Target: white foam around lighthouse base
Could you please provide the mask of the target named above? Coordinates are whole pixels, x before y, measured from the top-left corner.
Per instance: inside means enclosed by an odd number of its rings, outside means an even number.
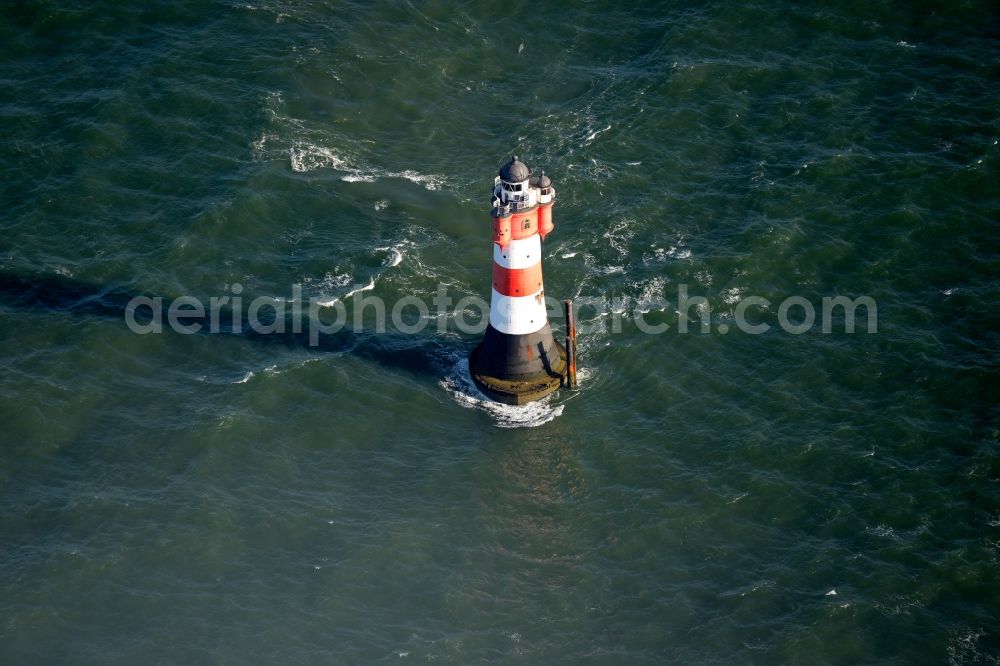
[[[479,409],[489,414],[494,420],[497,427],[506,428],[527,428],[540,426],[553,420],[563,413],[564,405],[550,405],[551,396],[539,401],[518,406],[505,404],[494,401],[483,394],[474,384],[469,373],[468,358],[463,358],[454,365],[451,371],[440,383],[443,388],[448,391],[459,405],[471,409]]]

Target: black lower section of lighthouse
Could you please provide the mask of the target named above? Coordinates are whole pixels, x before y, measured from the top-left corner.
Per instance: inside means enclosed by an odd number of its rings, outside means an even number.
[[[558,389],[562,383],[566,370],[566,350],[553,336],[550,326],[547,322],[541,329],[532,333],[518,335],[501,333],[491,325],[487,327],[483,340],[472,352],[469,362],[472,377],[479,389],[492,399],[508,404],[520,405],[542,398]]]

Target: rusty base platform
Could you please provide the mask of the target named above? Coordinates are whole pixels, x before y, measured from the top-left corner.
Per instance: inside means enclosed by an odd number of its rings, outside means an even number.
[[[542,372],[533,375],[504,378],[493,377],[476,372],[477,360],[482,344],[478,345],[471,354],[469,361],[470,373],[477,387],[490,398],[502,403],[514,405],[521,405],[538,400],[552,393],[563,385],[566,369],[566,349],[559,343],[555,341],[555,347],[559,354],[549,368]]]

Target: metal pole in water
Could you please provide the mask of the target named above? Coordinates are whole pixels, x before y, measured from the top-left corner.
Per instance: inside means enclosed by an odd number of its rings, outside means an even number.
[[[575,318],[571,298],[564,300],[564,306],[566,321],[566,352],[567,356],[566,375],[567,387],[573,389],[577,388],[576,362],[577,357],[576,342],[576,333]]]

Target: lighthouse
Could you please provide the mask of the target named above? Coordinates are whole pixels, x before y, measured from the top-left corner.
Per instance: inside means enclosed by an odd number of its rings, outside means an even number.
[[[536,176],[518,156],[513,156],[500,170],[494,182],[491,199],[493,236],[492,288],[489,323],[483,339],[470,356],[471,375],[479,389],[495,400],[510,404],[525,404],[550,394],[561,385],[566,368],[566,350],[555,339],[548,323],[542,273],[541,241],[553,230],[552,213],[555,195],[551,179],[542,172]]]

